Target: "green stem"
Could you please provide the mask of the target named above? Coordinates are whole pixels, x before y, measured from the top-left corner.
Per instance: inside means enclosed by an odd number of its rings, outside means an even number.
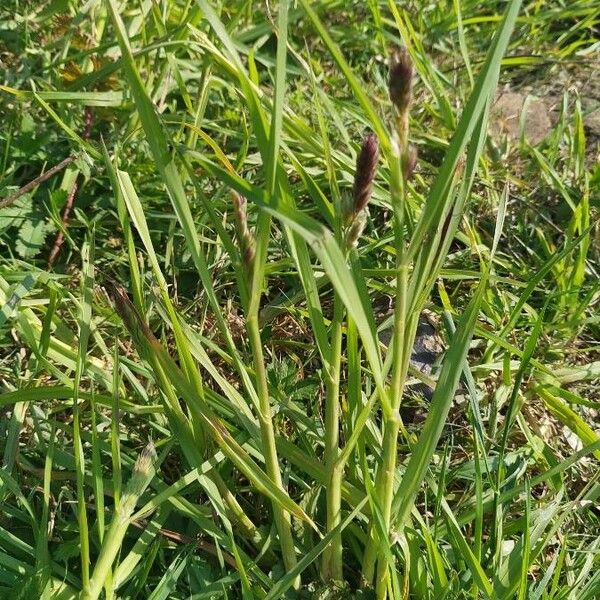
[[[132,473],[119,505],[115,510],[108,531],[104,537],[98,557],[88,586],[84,588],[80,596],[81,600],[97,600],[105,586],[111,587],[112,576],[111,571],[112,564],[119,553],[137,503],[155,475],[154,462],[156,456],[153,445],[149,444],[140,455],[134,466]]]
[[[404,110],[396,115],[396,138],[390,162],[390,183],[392,200],[394,207],[394,228],[396,252],[396,300],[394,312],[394,324],[392,353],[393,361],[391,383],[391,411],[384,411],[383,457],[381,467],[377,474],[375,487],[376,495],[382,513],[385,539],[380,539],[374,520],[372,520],[367,544],[363,558],[362,573],[364,583],[372,583],[375,572],[375,563],[379,560],[376,594],[378,600],[383,600],[387,597],[388,577],[388,554],[383,545],[389,543],[397,455],[398,435],[402,425],[399,412],[408,369],[413,338],[411,334],[408,295],[408,264],[405,259],[404,230],[406,203],[406,188],[404,178],[405,163],[408,159],[408,111]]]
[[[77,479],[76,483],[77,493],[77,511],[80,545],[80,554],[82,577],[82,586],[84,591],[89,588],[90,580],[90,553],[89,536],[84,487],[84,472],[85,468],[84,463],[83,448],[81,440],[80,427],[80,411],[76,397],[73,412],[73,428],[74,450]]]
[[[328,374],[325,413],[325,464],[328,477],[328,484],[326,489],[327,519],[327,532],[333,529],[341,522],[341,489],[343,473],[343,465],[336,465],[339,454],[340,386],[343,304],[336,293],[334,300],[334,312],[332,326],[331,357]],[[325,581],[332,580],[342,581],[343,577],[342,568],[342,537],[340,531],[333,538],[323,554],[322,569],[322,575]]]
[[[118,510],[114,516],[108,531],[105,537],[88,589],[83,591],[81,595],[81,600],[96,600],[99,596],[106,580],[109,575],[114,560],[121,547],[121,545],[129,525],[129,518],[126,516],[121,516]]]
[[[278,459],[271,410],[264,358],[259,326],[258,315],[255,313],[247,317],[247,328],[253,356],[253,362],[256,376],[259,401],[259,412],[258,416],[261,434],[262,448],[267,474],[280,489],[284,490]],[[283,559],[286,570],[290,571],[296,564],[296,554],[291,529],[291,522],[289,513],[281,508],[277,503],[273,502],[272,506],[276,525],[279,535]],[[300,580],[298,576],[294,585],[299,588]]]
[[[383,512],[383,520],[387,537],[385,543],[389,542],[390,532],[390,525],[391,509],[394,492],[394,488],[397,459],[397,445],[399,429],[399,421],[390,419],[386,424],[384,436],[383,455],[383,461],[381,473],[382,477],[378,492],[379,497],[383,496],[382,506]],[[380,547],[377,562],[378,567],[376,587],[376,594],[377,600],[382,600],[386,598],[389,575],[387,553]]]

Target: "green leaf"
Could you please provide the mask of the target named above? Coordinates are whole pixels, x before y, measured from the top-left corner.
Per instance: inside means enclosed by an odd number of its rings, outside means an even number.
[[[25,194],[10,205],[2,208],[0,208],[0,233],[12,226],[21,226],[32,210],[31,199],[31,194]]]
[[[587,422],[565,403],[559,398],[550,392],[546,386],[536,386],[534,389],[542,399],[548,409],[559,422],[566,426],[577,435],[585,447],[598,442],[600,438],[594,430]],[[600,450],[593,454],[600,460]]]
[[[43,219],[31,220],[27,219],[23,223],[19,230],[17,239],[15,243],[15,249],[20,256],[25,259],[32,258],[38,255],[44,244],[47,235],[53,227]]]

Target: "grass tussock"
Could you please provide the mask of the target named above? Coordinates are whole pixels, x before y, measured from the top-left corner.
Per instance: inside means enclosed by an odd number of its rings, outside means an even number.
[[[4,119],[0,192],[0,315],[1,341],[0,597],[72,599],[197,598],[306,598],[588,600],[600,599],[598,483],[600,382],[598,302],[600,176],[594,87],[576,84],[593,70],[599,14],[593,2],[426,2],[405,6],[384,0],[352,5],[283,1],[273,5],[165,1],[134,4],[103,0],[89,3],[11,2],[0,30],[0,112]],[[505,91],[523,102],[517,129],[498,114],[498,97]],[[532,132],[526,106],[533,101],[548,110],[548,130]]]

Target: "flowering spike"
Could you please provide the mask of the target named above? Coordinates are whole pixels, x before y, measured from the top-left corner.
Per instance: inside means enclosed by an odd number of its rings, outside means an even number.
[[[405,113],[408,109],[412,96],[412,87],[414,70],[412,60],[406,48],[402,48],[392,57],[389,76],[389,82],[388,86],[390,98],[400,113]]]
[[[254,238],[248,227],[247,214],[246,208],[247,204],[245,198],[236,191],[232,190],[231,194],[233,199],[235,219],[239,245],[243,261],[247,268],[251,270],[255,254]]]
[[[373,133],[369,133],[363,140],[360,152],[357,158],[353,192],[354,204],[352,210],[352,216],[356,216],[367,207],[372,191],[373,182],[376,172],[379,155],[379,146],[377,137]]]
[[[121,286],[109,280],[105,282],[106,291],[109,297],[112,301],[116,311],[119,315],[126,326],[135,342],[143,348],[146,343],[150,343],[151,345],[158,344],[157,340],[146,321],[141,315],[129,298],[125,289]]]
[[[367,221],[367,217],[365,212],[361,211],[354,219],[352,223],[347,231],[346,236],[346,241],[348,248],[356,247],[361,236],[365,228]]]
[[[133,468],[131,476],[125,488],[118,510],[119,517],[121,522],[125,523],[133,513],[137,502],[147,488],[155,474],[155,469],[154,465],[157,457],[153,443],[149,442],[139,455]]]

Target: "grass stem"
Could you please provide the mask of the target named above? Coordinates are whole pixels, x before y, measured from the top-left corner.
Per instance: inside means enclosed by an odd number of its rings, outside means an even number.
[[[327,532],[333,530],[341,521],[341,488],[344,466],[336,464],[339,453],[340,388],[343,304],[336,293],[334,300],[334,311],[332,323],[331,346],[331,357],[327,382],[325,414],[325,464],[328,477],[328,484],[326,490],[327,518]],[[334,536],[330,544],[323,553],[322,574],[325,580],[342,580],[342,539],[341,532],[337,532]]]
[[[247,329],[252,352],[259,400],[259,422],[261,434],[263,452],[267,474],[276,486],[284,490],[277,453],[268,386],[258,315],[249,315],[247,322]],[[289,513],[280,507],[274,500],[272,505],[275,521],[279,536],[284,564],[287,571],[293,569],[297,562],[295,549],[291,529],[291,521]],[[300,582],[299,576],[296,581],[295,586],[299,588]]]

